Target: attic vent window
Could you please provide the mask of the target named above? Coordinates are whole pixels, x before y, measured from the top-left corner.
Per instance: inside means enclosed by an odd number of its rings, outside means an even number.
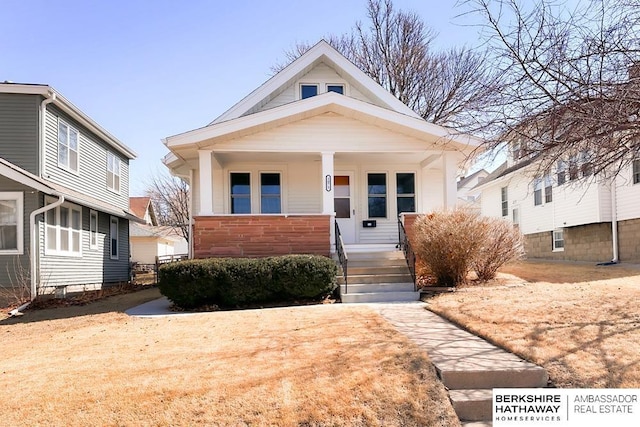
[[[302,85],[301,86],[301,99],[304,99],[315,96],[318,94],[318,86],[316,85],[310,85],[304,84]]]
[[[327,85],[327,92],[334,92],[340,94],[344,94],[344,85],[338,84],[334,84],[336,85]]]

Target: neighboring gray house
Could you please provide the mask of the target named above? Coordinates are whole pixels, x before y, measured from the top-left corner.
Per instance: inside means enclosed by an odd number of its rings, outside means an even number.
[[[136,219],[129,211],[129,161],[135,158],[135,153],[101,127],[51,87],[46,85],[0,83],[0,287],[25,286],[24,279],[28,277],[32,298],[37,291],[93,289],[109,284],[127,281],[129,277],[129,219]]]

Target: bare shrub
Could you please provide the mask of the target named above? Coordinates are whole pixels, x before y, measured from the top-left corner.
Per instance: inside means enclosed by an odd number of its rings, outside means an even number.
[[[466,209],[459,209],[451,211],[441,211],[419,216],[414,224],[415,251],[419,258],[427,264],[431,272],[436,277],[438,285],[452,287],[465,283],[467,274],[471,271],[473,262],[484,244],[487,231],[487,224],[481,220],[478,214]]]
[[[481,220],[485,225],[484,227],[485,231],[484,242],[480,249],[478,254],[472,259],[472,267],[480,281],[485,281],[493,279],[496,275],[497,271],[500,267],[508,262],[521,258],[524,254],[523,238],[521,232],[509,222],[498,218],[482,218]]]

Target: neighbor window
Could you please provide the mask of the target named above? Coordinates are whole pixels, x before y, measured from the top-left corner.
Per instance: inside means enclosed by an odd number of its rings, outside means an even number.
[[[90,213],[89,231],[90,241],[90,248],[95,250],[98,246],[98,212],[91,210]]]
[[[109,152],[107,154],[107,188],[115,192],[120,193],[120,160],[116,156]]]
[[[501,213],[503,217],[509,216],[508,215],[509,210],[508,207],[508,187],[502,187],[501,190]]]
[[[640,159],[636,159],[635,161],[634,159],[632,166],[633,180],[633,184],[637,184],[640,183]]]
[[[515,207],[512,211],[512,220],[513,224],[515,227],[519,227],[520,223],[520,219],[519,210],[516,208]]]
[[[562,160],[558,160],[557,165],[557,182],[558,186],[563,185],[566,181],[566,162]]]
[[[45,216],[45,238],[46,242],[45,246],[47,254],[80,256],[81,254],[82,209],[78,206],[65,203],[53,209],[47,210]],[[48,204],[52,203],[49,200]]]
[[[230,173],[231,193],[231,214],[251,214],[251,202],[250,179],[250,173]]]
[[[553,181],[551,175],[547,175],[544,177],[545,203],[551,203],[553,199],[552,193],[553,187]]]
[[[398,173],[396,176],[397,204],[397,213],[399,214],[405,212],[416,212],[415,203],[415,173]]]
[[[332,85],[327,85],[327,92],[333,92],[341,94],[344,94],[344,85],[338,84],[330,84]]]
[[[266,214],[277,214],[281,213],[281,182],[279,173],[260,173],[261,185],[260,184],[261,203],[261,213]]]
[[[542,204],[542,197],[543,183],[542,179],[538,178],[537,177],[534,181],[534,205],[537,206]]]
[[[23,254],[23,192],[0,192],[0,254]]]
[[[588,152],[584,151],[580,153],[580,168],[582,177],[587,177],[593,174],[593,166]]]
[[[578,178],[579,176],[579,171],[577,157],[574,155],[569,158],[569,178],[570,180],[574,180]]]
[[[564,249],[564,230],[562,229],[557,229],[552,232],[552,250],[555,251],[563,251]]]
[[[387,194],[386,173],[369,173],[367,181],[368,185],[368,218],[385,218],[387,215]]]
[[[58,125],[58,165],[63,168],[77,173],[79,168],[79,132],[74,128],[70,126],[62,120],[59,120]]]
[[[318,86],[316,85],[312,85],[305,84],[301,85],[301,99],[304,99],[312,97],[317,95],[318,93]]]
[[[111,217],[110,220],[110,259],[118,259],[119,255],[119,220],[115,217]]]

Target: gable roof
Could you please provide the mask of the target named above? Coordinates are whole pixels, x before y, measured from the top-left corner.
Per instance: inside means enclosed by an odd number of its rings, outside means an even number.
[[[472,174],[459,180],[457,183],[457,188],[459,189],[463,187],[469,182],[479,175],[483,174],[484,173],[487,177],[490,173],[484,169],[480,169]]]
[[[47,99],[52,99],[54,104],[64,112],[102,139],[113,148],[130,159],[135,159],[137,155],[136,153],[99,125],[77,107],[69,101],[52,87],[48,85],[40,84],[31,84],[11,83],[5,82],[0,84],[0,93],[38,95],[42,96]]]
[[[326,63],[346,80],[357,86],[359,90],[372,99],[377,101],[386,108],[413,117],[420,118],[420,116],[372,79],[323,39],[306,52],[232,107],[209,124],[212,125],[240,117],[258,105],[264,105],[296,80],[301,77],[319,63]]]
[[[130,197],[129,202],[132,213],[139,218],[144,220],[147,212],[148,211],[150,219],[152,225],[157,225],[157,221],[155,216],[155,212],[153,208],[150,197]]]

